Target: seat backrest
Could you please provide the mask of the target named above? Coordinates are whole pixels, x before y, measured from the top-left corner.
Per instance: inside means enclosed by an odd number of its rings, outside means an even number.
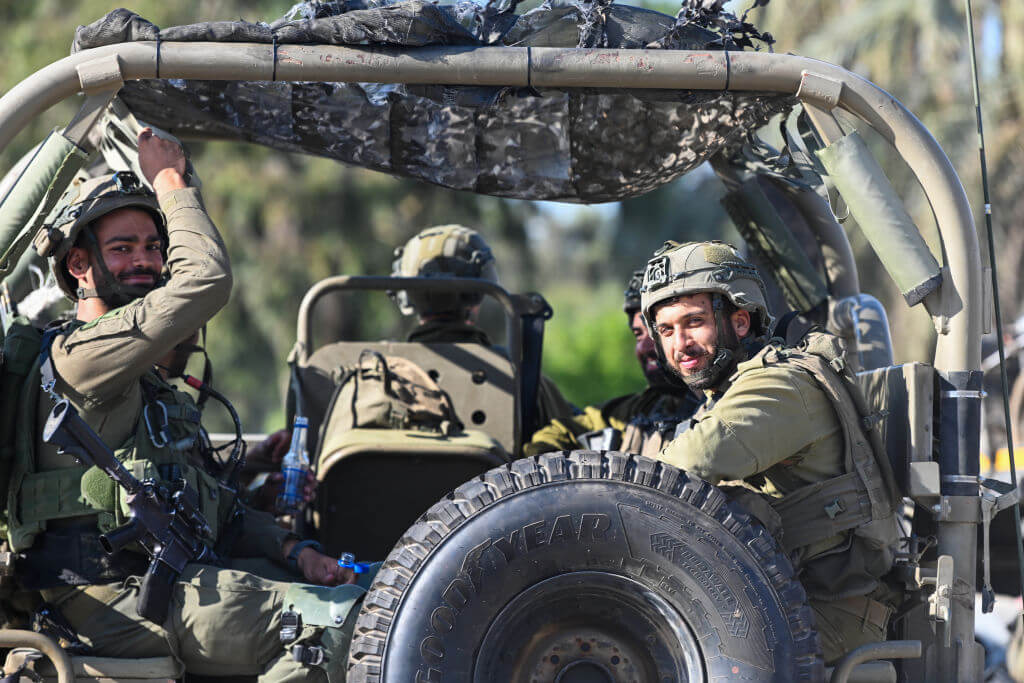
[[[458,486],[494,467],[508,462],[508,455],[493,439],[481,432],[470,430],[448,435],[428,431],[356,428],[340,432],[334,430],[321,449],[317,475],[320,482],[314,518],[321,542],[329,554],[352,552],[361,558],[384,559],[393,545],[415,521],[435,503]],[[362,524],[352,524],[353,514],[361,518],[368,515]]]
[[[337,383],[339,367],[356,364],[363,350],[370,349],[385,355],[405,358],[419,365],[451,398],[456,414],[467,429],[482,431],[493,439],[508,453],[514,453],[518,401],[516,395],[517,380],[513,364],[500,350],[474,343],[436,343],[341,341],[320,347],[298,371],[302,390],[303,410],[309,420],[310,452],[317,453],[319,433]]]
[[[932,365],[920,363],[910,363],[857,373],[857,380],[872,415],[881,415],[879,428],[898,485],[902,494],[907,495],[908,473],[911,462],[932,460],[933,422],[933,405],[935,374]]]

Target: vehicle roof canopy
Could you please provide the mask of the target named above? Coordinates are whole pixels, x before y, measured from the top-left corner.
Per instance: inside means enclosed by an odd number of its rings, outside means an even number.
[[[508,197],[589,202],[612,201],[640,195],[687,172],[718,153],[731,153],[744,142],[748,133],[795,104],[790,95],[706,91],[562,89],[316,82],[257,82],[153,79],[126,81],[120,96],[137,117],[183,137],[233,139],[332,158],[354,165],[429,182],[449,188]],[[77,31],[72,51],[131,41],[249,43],[275,44],[277,61],[287,60],[289,44],[410,47],[437,46],[499,46],[738,50],[770,42],[750,25],[729,15],[699,9],[701,3],[685,3],[679,18],[607,1],[590,3],[554,0],[519,16],[514,3],[438,5],[416,0],[405,2],[302,3],[276,23],[208,22],[162,29],[122,8]]]

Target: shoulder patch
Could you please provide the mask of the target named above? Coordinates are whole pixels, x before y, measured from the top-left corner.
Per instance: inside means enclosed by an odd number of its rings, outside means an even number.
[[[95,319],[86,323],[77,329],[86,330],[91,328],[103,321],[123,317],[123,316],[128,306],[123,306],[111,310]]]

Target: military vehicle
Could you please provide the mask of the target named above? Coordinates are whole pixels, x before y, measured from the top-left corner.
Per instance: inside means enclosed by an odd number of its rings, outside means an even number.
[[[326,486],[317,517],[329,545],[337,541],[336,488],[404,470],[449,493],[424,512],[418,499],[394,519],[419,518],[396,540],[362,609],[350,655],[349,681],[527,681],[832,680],[978,681],[983,676],[983,650],[975,638],[975,588],[992,600],[986,569],[978,582],[976,537],[999,511],[1017,507],[1019,489],[980,478],[981,336],[990,329],[992,305],[970,206],[956,173],[934,138],[893,96],[842,68],[806,57],[748,50],[750,33],[736,23],[722,34],[688,21],[624,6],[550,5],[519,17],[506,10],[391,3],[332,14],[319,5],[303,20],[269,24],[216,23],[162,31],[121,10],[78,32],[74,54],[37,71],[0,98],[0,149],[34,117],[64,98],[85,94],[80,112],[26,160],[0,206],[6,269],[34,236],[32,216],[52,210],[54,196],[98,149],[113,166],[124,145],[116,123],[137,117],[181,136],[222,137],[314,153],[455,188],[534,199],[604,201],[640,194],[709,160],[730,191],[726,202],[751,254],[773,276],[779,306],[825,325],[849,341],[848,363],[856,367],[902,493],[913,512],[898,567],[908,595],[888,642],[858,648],[825,674],[803,589],[775,539],[717,488],[662,463],[612,452],[581,451],[514,460],[535,377],[542,301],[512,295],[494,284],[339,278],[311,289],[300,316],[293,397],[309,412],[327,409],[317,383],[367,342],[341,341],[313,350],[308,328],[313,303],[325,288],[476,287],[501,301],[513,322],[509,356],[452,345],[440,349],[382,342],[378,348],[413,359],[436,376],[458,405],[497,406],[470,431],[417,450],[400,437],[373,452],[357,437],[321,449],[319,476]],[[894,366],[884,308],[861,291],[849,240],[821,192],[823,176],[835,188],[909,305],[926,308],[939,335],[933,356]],[[58,680],[164,680],[184,675],[172,662],[72,657],[39,633],[2,631],[0,645],[34,648],[53,661],[37,668]],[[840,109],[874,130],[896,150],[916,177],[935,216],[943,248],[936,259],[860,137],[837,120]],[[772,154],[747,136],[781,115],[791,122],[788,155]],[[386,115],[389,130],[373,125]]]

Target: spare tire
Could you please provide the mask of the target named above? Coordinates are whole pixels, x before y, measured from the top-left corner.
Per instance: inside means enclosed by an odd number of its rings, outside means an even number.
[[[406,533],[384,563],[358,617],[350,653],[350,683],[522,681],[544,683],[713,680],[780,681],[822,679],[823,665],[811,611],[791,565],[768,532],[717,488],[668,465],[646,458],[611,452],[576,451],[520,460],[487,472],[438,502]]]

